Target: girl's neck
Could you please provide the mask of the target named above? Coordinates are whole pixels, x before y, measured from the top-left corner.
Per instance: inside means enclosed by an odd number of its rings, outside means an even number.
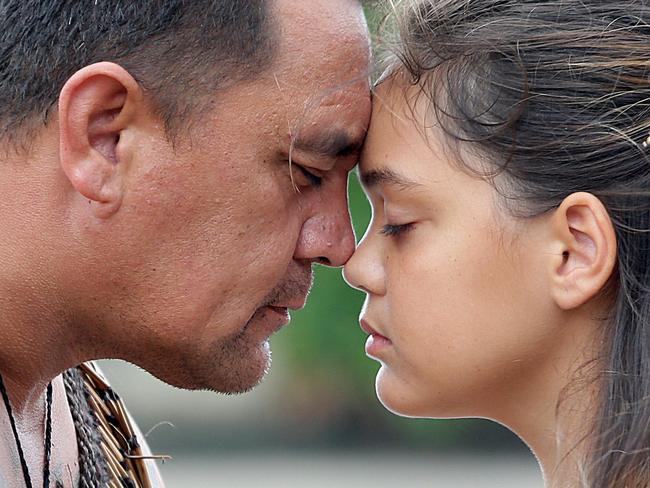
[[[536,377],[531,379],[526,389],[522,389],[516,409],[510,409],[507,414],[508,418],[503,417],[499,420],[508,426],[522,438],[534,453],[543,472],[546,488],[584,487],[584,468],[588,458],[594,423],[597,419],[599,386],[598,378],[599,364],[597,360],[600,343],[594,324],[583,323],[585,326],[567,323],[567,327],[573,327],[572,344],[568,344],[564,351],[558,350],[549,360],[547,365],[538,369]]]

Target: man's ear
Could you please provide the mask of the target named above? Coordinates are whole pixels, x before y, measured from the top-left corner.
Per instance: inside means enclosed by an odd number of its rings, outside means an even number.
[[[103,62],[87,66],[75,73],[65,84],[60,94],[58,107],[61,167],[74,189],[92,203],[96,203],[97,214],[105,217],[111,215],[120,208],[123,195],[123,180],[127,156],[120,151],[120,140],[123,133],[133,121],[142,100],[142,92],[137,82],[126,70],[114,63]]]
[[[551,221],[555,249],[552,266],[552,277],[553,299],[560,308],[567,310],[576,308],[587,302],[602,290],[610,278],[615,268],[617,253],[616,235],[610,218],[602,202],[592,194],[580,192],[569,195],[554,212]]]

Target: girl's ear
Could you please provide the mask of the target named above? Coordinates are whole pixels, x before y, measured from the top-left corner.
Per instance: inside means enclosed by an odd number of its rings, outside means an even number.
[[[605,207],[599,199],[592,194],[581,192],[569,195],[554,213],[551,220],[554,250],[554,257],[550,271],[552,275],[552,297],[559,307],[566,310],[577,308],[587,302],[602,290],[610,278],[615,268],[617,253],[617,241],[612,222]]]

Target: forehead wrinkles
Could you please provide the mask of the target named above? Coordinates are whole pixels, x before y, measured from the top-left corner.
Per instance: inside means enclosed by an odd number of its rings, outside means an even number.
[[[276,126],[282,141],[293,140],[303,131],[315,130],[333,124],[355,130],[367,122],[363,109],[366,102],[369,114],[368,72],[370,47],[366,24],[362,9],[355,0],[327,0],[308,2],[277,0],[276,5],[280,26],[278,59],[271,71],[274,95],[278,103],[278,120]]]
[[[291,82],[284,84],[279,78],[275,77],[275,85],[281,107],[277,114],[278,117],[276,127],[283,141],[287,136],[292,141],[297,139],[302,134],[327,129],[334,131],[339,130],[347,133],[349,137],[354,138],[361,132],[365,133],[367,126],[370,110],[370,100],[368,83],[365,78],[352,80],[335,86],[325,88],[321,86],[315,87],[309,92],[303,85]]]

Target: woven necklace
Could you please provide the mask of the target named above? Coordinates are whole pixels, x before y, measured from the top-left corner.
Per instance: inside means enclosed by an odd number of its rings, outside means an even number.
[[[45,433],[45,456],[43,472],[43,488],[49,488],[51,450],[52,446],[51,438],[52,430],[52,420],[51,416],[52,402],[52,382],[48,384],[46,395],[46,410]],[[29,471],[25,458],[23,449],[21,444],[11,406],[2,376],[0,374],[0,389],[10,421],[11,426],[18,452],[22,468],[24,480],[27,488],[33,488]]]

